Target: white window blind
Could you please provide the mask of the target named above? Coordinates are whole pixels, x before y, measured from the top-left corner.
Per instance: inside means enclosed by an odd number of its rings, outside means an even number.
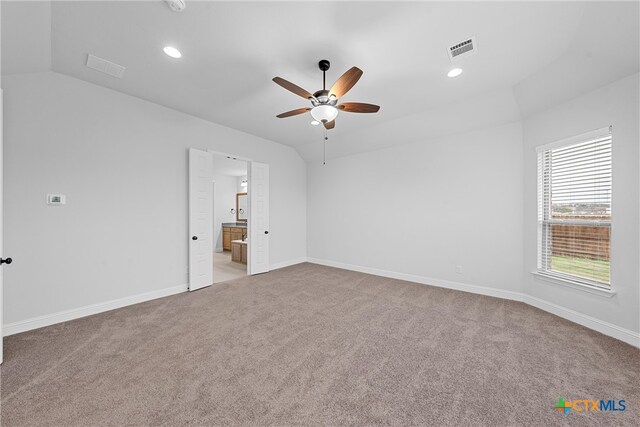
[[[561,142],[538,148],[538,270],[542,273],[576,281],[587,285],[610,288],[610,248],[612,169],[612,145],[611,128],[606,128]]]

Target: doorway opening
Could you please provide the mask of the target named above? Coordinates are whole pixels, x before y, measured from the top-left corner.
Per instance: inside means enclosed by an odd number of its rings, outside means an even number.
[[[213,151],[189,148],[189,180],[188,214],[189,242],[188,291],[194,291],[233,278],[264,273],[270,271],[269,241],[269,165],[248,159],[240,159],[235,156]],[[231,275],[218,274],[218,267],[224,263],[235,268],[236,273]],[[226,263],[227,259],[216,254],[230,255],[232,264]],[[223,182],[228,180],[231,175],[231,186],[223,188]],[[229,166],[233,168],[233,172],[224,169]],[[231,195],[221,199],[225,192]],[[214,197],[223,201],[215,203]],[[214,161],[218,165],[215,171]],[[218,264],[213,260],[218,257]]]
[[[239,160],[226,156],[213,154],[213,244],[213,283],[218,283],[236,279],[247,275],[249,246],[248,234],[249,218],[248,193],[248,166],[247,161]]]

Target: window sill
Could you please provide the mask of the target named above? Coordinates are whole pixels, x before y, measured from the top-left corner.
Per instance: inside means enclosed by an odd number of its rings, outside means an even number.
[[[596,286],[589,285],[576,280],[567,279],[560,277],[548,274],[543,273],[535,270],[532,274],[537,277],[543,280],[554,283],[559,284],[575,289],[581,290],[581,291],[601,296],[609,298],[613,297],[616,293],[614,290],[610,289],[601,288]]]

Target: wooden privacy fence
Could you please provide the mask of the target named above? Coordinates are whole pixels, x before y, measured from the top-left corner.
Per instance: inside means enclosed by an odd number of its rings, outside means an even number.
[[[552,224],[551,230],[552,256],[564,256],[603,260],[610,260],[610,226],[604,225],[597,226],[583,225],[566,225]],[[589,217],[589,219],[606,220],[610,220],[610,217]],[[562,219],[586,219],[583,217],[562,217]]]

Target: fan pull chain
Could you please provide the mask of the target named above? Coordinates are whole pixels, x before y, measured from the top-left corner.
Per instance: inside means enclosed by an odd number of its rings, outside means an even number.
[[[323,165],[326,165],[326,145],[328,138],[327,134],[327,130],[325,127],[324,132],[323,151]]]

